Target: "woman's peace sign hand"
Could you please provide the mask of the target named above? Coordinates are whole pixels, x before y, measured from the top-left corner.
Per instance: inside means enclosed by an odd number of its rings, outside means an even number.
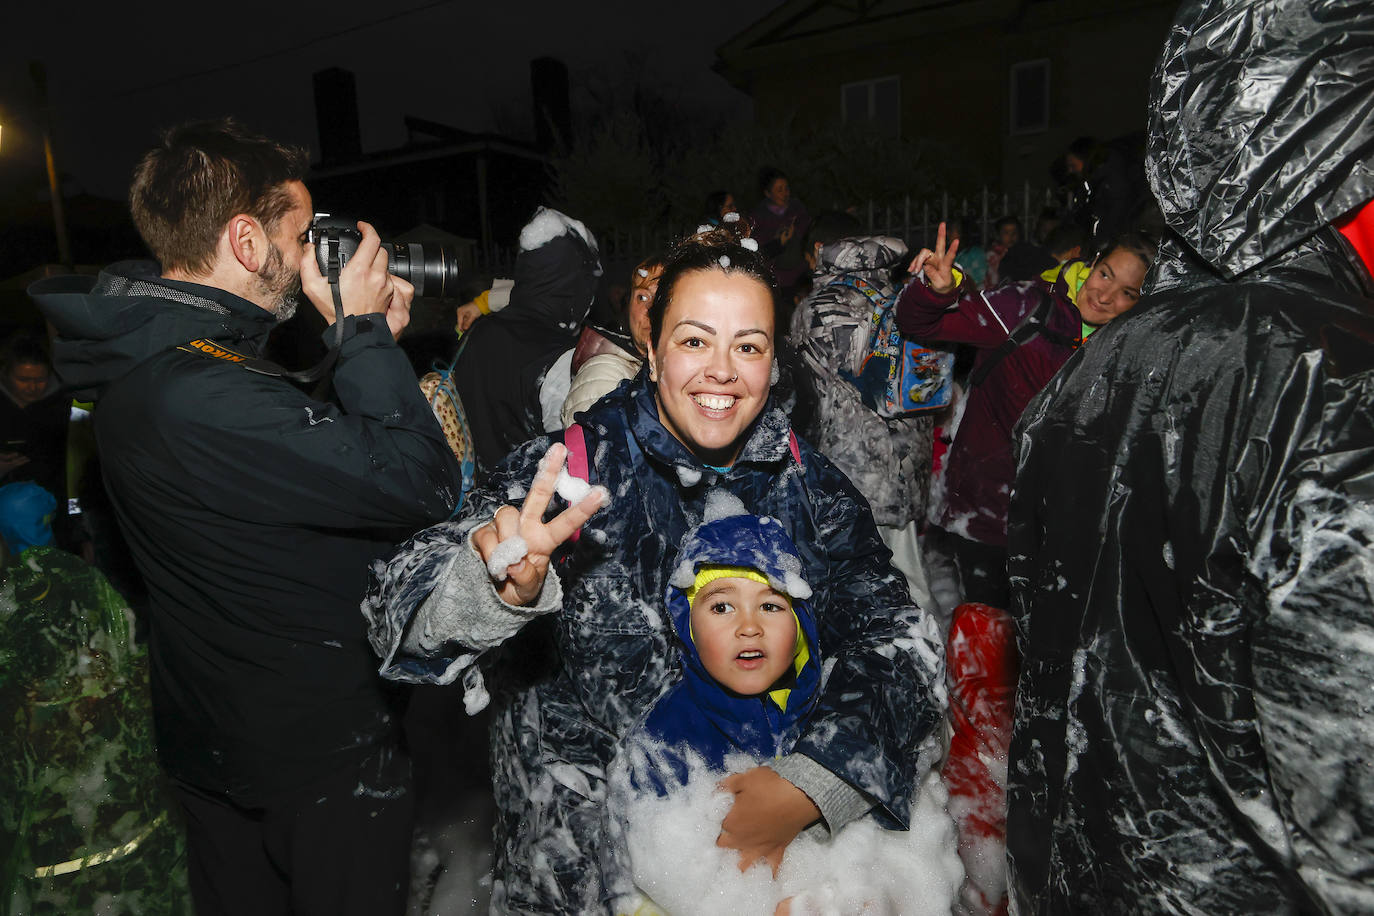
[[[955,239],[946,250],[946,224],[942,221],[938,226],[935,250],[922,249],[911,263],[908,272],[914,275],[924,269],[926,282],[931,290],[940,294],[947,294],[954,291],[958,285],[954,275],[954,263],[959,244],[959,239]]]
[[[545,524],[543,517],[552,496],[567,453],[565,445],[554,443],[540,461],[538,472],[520,508],[505,504],[497,510],[492,521],[474,531],[472,541],[492,575],[499,597],[509,605],[528,606],[537,600],[547,574],[552,553],[605,504],[608,494],[604,487],[594,487],[578,501]],[[505,566],[504,576],[499,576],[496,565]]]

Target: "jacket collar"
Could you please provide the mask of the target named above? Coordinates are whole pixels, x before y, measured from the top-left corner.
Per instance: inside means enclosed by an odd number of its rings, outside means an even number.
[[[45,279],[29,287],[29,294],[58,332],[54,347],[54,365],[63,384],[91,394],[155,354],[197,338],[206,338],[251,355],[260,355],[277,318],[258,306],[219,288],[163,279],[152,262],[121,262],[104,269],[97,278],[74,276]]]

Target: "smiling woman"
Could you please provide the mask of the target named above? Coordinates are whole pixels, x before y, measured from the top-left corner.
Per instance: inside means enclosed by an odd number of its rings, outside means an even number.
[[[993,290],[979,292],[954,265],[959,243],[956,237],[946,249],[946,226],[941,223],[934,250],[922,249],[909,268],[919,276],[903,290],[897,309],[897,322],[902,332],[921,340],[971,345],[977,352],[969,377],[967,401],[947,463],[944,508],[933,531],[935,546],[952,555],[960,577],[960,600],[1008,609],[1010,598],[1006,564],[1006,526],[1015,471],[1012,446],[1013,428],[1028,404],[1093,332],[1133,308],[1156,251],[1154,241],[1136,232],[1121,233],[1092,264],[1071,260],[1048,270],[1035,280],[1007,282]]]
[[[722,467],[732,464],[743,444],[743,433],[762,411],[769,393],[774,356],[774,301],[769,270],[758,254],[735,243],[729,231],[721,230],[698,237],[664,273],[649,314],[651,330],[649,379],[657,385],[656,399],[660,421],[673,436],[709,466]]]
[[[413,683],[463,681],[471,709],[486,703],[485,678],[495,681],[492,750],[497,816],[493,911],[598,912],[623,888],[626,875],[604,871],[606,770],[624,739],[683,669],[665,599],[684,536],[728,493],[750,514],[773,517],[798,550],[801,580],[816,585],[811,607],[826,650],[845,662],[836,667],[789,754],[728,777],[734,803],[720,825],[720,845],[736,850],[742,863],[778,862],[794,838],[811,823],[832,832],[869,811],[885,826],[904,827],[910,815],[920,750],[942,713],[943,666],[934,623],[912,604],[904,578],[893,569],[867,504],[828,460],[790,433],[788,415],[771,397],[774,338],[772,276],[766,262],[725,228],[688,239],[669,254],[651,312],[650,359],[642,372],[577,416],[593,492],[573,504],[554,494],[567,450],[557,437],[536,439],[516,449],[467,503],[460,518],[421,532],[376,572],[364,606],[386,677]],[[531,626],[555,644],[550,668],[533,670],[527,632],[518,638],[526,650],[491,651],[545,613],[554,618],[552,627]],[[518,535],[525,555],[494,580],[483,561]],[[493,661],[519,659],[519,683],[508,665]]]

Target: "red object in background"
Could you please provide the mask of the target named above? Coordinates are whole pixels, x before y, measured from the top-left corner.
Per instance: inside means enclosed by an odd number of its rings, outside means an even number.
[[[1336,227],[1350,243],[1363,262],[1367,270],[1374,276],[1374,199],[1353,210],[1335,222]]]
[[[580,369],[583,363],[592,356],[602,353],[619,351],[620,347],[589,325],[584,325],[575,346],[570,370],[575,373]]]
[[[949,793],[949,810],[954,819],[959,839],[959,854],[967,872],[955,912],[980,916],[1005,916],[1008,911],[1006,856],[1006,776],[1018,666],[1014,625],[1008,612],[984,604],[966,603],[955,608],[946,647],[950,713],[953,732],[943,774]]]

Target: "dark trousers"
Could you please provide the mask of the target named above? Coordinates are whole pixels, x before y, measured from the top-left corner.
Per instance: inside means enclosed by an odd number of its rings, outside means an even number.
[[[395,746],[380,747],[358,764],[330,773],[311,785],[279,797],[261,807],[242,808],[225,797],[176,782],[173,787],[186,819],[190,886],[197,916],[305,916],[351,914],[378,916],[403,913],[407,902],[414,805],[409,758]]]
[[[987,544],[957,535],[939,527],[931,527],[927,541],[932,541],[931,535],[935,535],[933,546],[952,558],[957,569],[961,588],[961,602],[985,604],[1003,610],[1010,609],[1010,584],[1007,571],[1007,551],[1005,547]]]

